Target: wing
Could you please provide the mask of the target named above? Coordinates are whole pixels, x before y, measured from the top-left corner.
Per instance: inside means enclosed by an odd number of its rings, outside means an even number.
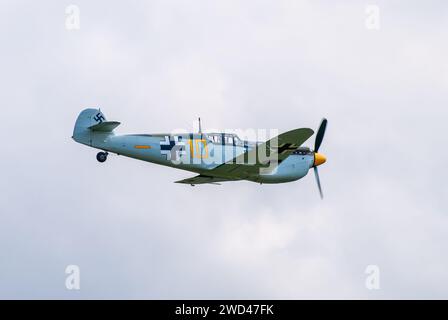
[[[231,181],[240,180],[238,179],[231,179],[215,177],[202,175],[199,175],[194,177],[178,181],[174,182],[176,183],[189,184],[193,185],[200,184],[218,184],[218,182]]]
[[[255,174],[259,174],[261,169],[265,168],[269,170],[274,168],[282,161],[290,155],[307,140],[314,134],[314,130],[307,128],[301,128],[286,132],[257,146],[248,152],[244,153],[206,173],[210,175],[229,178],[244,179]]]

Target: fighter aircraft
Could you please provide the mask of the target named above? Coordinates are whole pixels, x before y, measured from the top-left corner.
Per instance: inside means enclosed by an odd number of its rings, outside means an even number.
[[[102,163],[106,161],[109,153],[113,153],[157,164],[190,171],[199,174],[193,177],[175,182],[194,186],[200,184],[218,184],[222,182],[244,180],[260,183],[283,183],[298,180],[306,176],[309,170],[313,168],[321,199],[323,196],[317,167],[326,162],[326,157],[318,152],[325,134],[327,119],[323,119],[316,135],[314,150],[301,145],[315,133],[311,128],[302,128],[291,130],[265,142],[251,142],[240,139],[235,133],[203,133],[201,127],[199,118],[199,132],[195,133],[163,134],[135,134],[117,135],[114,130],[121,124],[116,121],[107,121],[105,116],[100,109],[89,108],[82,111],[77,118],[72,138],[79,143],[101,150],[97,155],[97,160]]]

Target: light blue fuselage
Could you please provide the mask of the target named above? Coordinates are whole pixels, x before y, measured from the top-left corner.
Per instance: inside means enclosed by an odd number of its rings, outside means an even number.
[[[100,134],[96,133],[92,140],[91,147],[132,158],[193,172],[206,175],[209,170],[214,169],[220,165],[253,148],[254,143],[248,143],[249,147],[228,145],[224,144],[217,144],[207,139],[206,134],[201,135],[195,134],[169,135],[171,134],[143,135],[122,135]],[[306,176],[314,161],[313,154],[292,154],[283,161],[270,172],[262,173],[248,177],[248,180],[263,183],[277,183],[294,181]],[[184,140],[184,146],[178,150],[172,150],[164,152],[162,143],[165,142],[166,136],[170,141],[175,141],[175,137],[179,140]]]
[[[78,142],[98,149],[124,156],[162,165],[185,170],[205,175],[210,171],[246,152],[254,148],[258,144],[240,140],[236,135],[220,133],[188,134],[155,134],[117,135],[112,132],[97,132],[87,129],[92,123],[83,119],[82,112],[75,127],[73,139]],[[296,152],[290,155],[278,165],[274,166],[272,170],[262,170],[256,174],[251,174],[243,179],[261,183],[278,183],[294,181],[304,177],[313,166],[314,156],[307,148],[299,148]]]

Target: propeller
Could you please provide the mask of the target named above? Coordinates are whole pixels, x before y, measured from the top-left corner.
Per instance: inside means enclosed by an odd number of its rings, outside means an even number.
[[[320,147],[325,134],[327,123],[328,122],[327,119],[323,118],[321,122],[320,126],[316,135],[314,151],[317,153]]]
[[[319,191],[321,199],[323,199],[323,194],[320,181],[318,170],[316,166],[314,168],[314,172],[315,176]]]
[[[318,169],[317,167],[322,164],[326,161],[326,157],[322,154],[318,153],[318,151],[322,143],[325,134],[327,123],[327,119],[323,118],[319,127],[318,131],[316,135],[314,151],[314,162],[313,166],[315,177],[319,191],[321,199],[323,199],[323,194],[322,190],[319,176]]]

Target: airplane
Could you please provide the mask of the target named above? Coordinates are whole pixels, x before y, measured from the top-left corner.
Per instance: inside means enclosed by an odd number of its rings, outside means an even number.
[[[240,139],[235,133],[203,133],[199,118],[199,133],[159,134],[133,134],[117,135],[114,130],[122,123],[115,121],[107,121],[105,116],[100,109],[88,108],[81,112],[76,121],[72,138],[77,142],[102,151],[97,154],[96,159],[101,163],[105,162],[111,153],[170,167],[191,171],[199,175],[175,182],[193,186],[201,184],[218,184],[222,182],[246,180],[262,184],[270,184],[290,182],[298,180],[306,176],[309,170],[313,168],[320,196],[323,197],[318,170],[318,166],[326,162],[326,158],[323,154],[318,152],[323,140],[327,124],[327,119],[323,118],[316,135],[313,150],[301,145],[315,133],[311,128],[299,128],[283,133],[276,137],[264,142],[251,142]]]

